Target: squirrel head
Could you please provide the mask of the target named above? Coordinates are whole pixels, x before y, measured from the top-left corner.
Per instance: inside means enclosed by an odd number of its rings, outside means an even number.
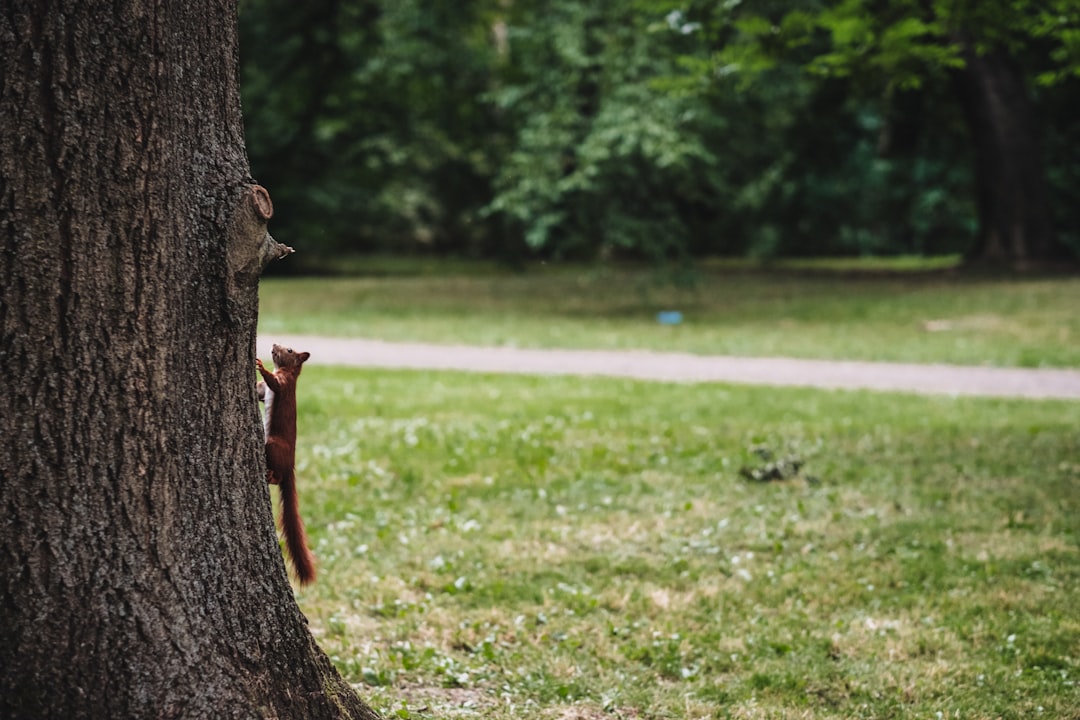
[[[310,353],[306,352],[295,352],[292,348],[274,344],[272,348],[271,354],[276,368],[297,369],[310,357]]]

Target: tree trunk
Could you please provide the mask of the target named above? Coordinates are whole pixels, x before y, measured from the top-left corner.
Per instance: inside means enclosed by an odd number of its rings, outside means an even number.
[[[1063,258],[1065,249],[1056,242],[1049,213],[1047,183],[1031,101],[1021,75],[1010,58],[998,50],[979,55],[967,40],[959,40],[966,66],[954,73],[954,84],[972,135],[976,160],[975,179],[979,225],[977,242],[968,259],[1021,268]]]
[[[235,2],[216,0],[33,3],[5,0],[0,20],[0,182],[0,529],[0,718],[109,718],[374,717],[316,646],[292,595],[273,526],[255,394],[254,357],[258,276],[266,262],[284,251],[266,232],[269,198],[248,177],[238,96]]]

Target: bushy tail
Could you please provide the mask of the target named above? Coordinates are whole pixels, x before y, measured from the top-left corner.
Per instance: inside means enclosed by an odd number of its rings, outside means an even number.
[[[295,474],[290,472],[289,477],[281,479],[279,484],[280,496],[280,513],[279,522],[287,551],[297,579],[301,585],[308,585],[315,580],[315,558],[308,547],[305,529],[299,511]]]

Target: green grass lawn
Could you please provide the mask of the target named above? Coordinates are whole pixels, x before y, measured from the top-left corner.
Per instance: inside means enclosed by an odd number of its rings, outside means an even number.
[[[266,279],[262,282],[260,334],[288,333],[349,335],[384,339],[536,347],[669,350],[697,353],[1016,366],[1080,367],[1080,278],[1001,279],[894,273],[887,275],[761,273],[704,265],[691,288],[660,283],[655,275],[643,270],[532,267],[527,273],[513,274],[485,265],[473,271],[456,264],[447,270],[417,266],[412,274],[396,265],[382,277]],[[685,322],[676,326],[659,326],[655,315],[662,310],[682,311]]]
[[[322,571],[318,583],[298,596],[320,643],[351,682],[388,717],[435,718],[1073,718],[1080,704],[1080,435],[1080,403],[1012,401],[592,379],[346,370],[312,365],[301,378],[299,472],[301,505]],[[961,292],[931,285],[910,291],[930,308],[929,295],[948,295],[955,310],[978,296],[1004,295],[991,287],[965,286]],[[1020,307],[1042,294],[1076,293],[1074,285],[1030,283],[1009,291]],[[883,314],[890,294],[917,305],[900,285],[860,289]],[[834,289],[797,282],[824,307],[840,301]],[[384,308],[407,293],[398,285],[370,302]],[[500,302],[489,297],[477,304],[491,315]],[[553,293],[543,302],[573,316]],[[463,323],[468,313],[459,306],[446,316]],[[387,286],[348,284],[359,294]],[[748,305],[760,314],[767,302],[761,295]],[[381,315],[370,309],[356,328]]]

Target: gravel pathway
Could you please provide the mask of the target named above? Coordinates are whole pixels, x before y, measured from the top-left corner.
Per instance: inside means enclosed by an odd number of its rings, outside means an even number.
[[[269,344],[276,342],[312,353],[313,362],[330,365],[410,369],[451,370],[496,373],[553,374],[620,377],[673,382],[718,382],[908,392],[924,394],[968,395],[1006,397],[1080,399],[1080,370],[1003,368],[947,365],[714,356],[642,351],[549,350],[390,342],[366,339],[305,336],[282,336],[259,339],[260,357],[269,358]]]

